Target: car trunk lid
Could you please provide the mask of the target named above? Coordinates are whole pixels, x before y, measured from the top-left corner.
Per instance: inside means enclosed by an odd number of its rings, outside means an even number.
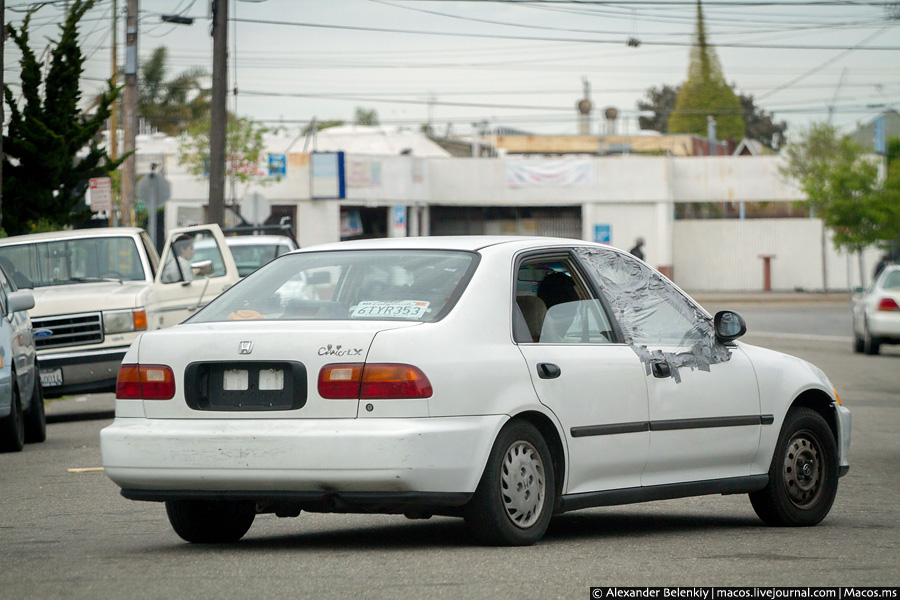
[[[405,322],[272,321],[183,324],[160,334],[151,333],[144,335],[140,343],[138,356],[140,365],[166,365],[172,369],[175,382],[175,396],[169,400],[143,400],[144,411],[147,418],[201,418],[205,419],[288,418],[356,418],[358,403],[356,399],[324,399],[318,393],[317,380],[321,367],[334,363],[364,363],[370,346],[379,331],[419,325]]]

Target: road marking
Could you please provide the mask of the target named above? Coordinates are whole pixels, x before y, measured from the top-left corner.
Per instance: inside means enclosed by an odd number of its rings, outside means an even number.
[[[853,339],[848,336],[832,336],[809,334],[801,334],[774,332],[757,332],[756,331],[745,334],[749,337],[755,336],[758,337],[765,337],[781,339],[791,339],[809,341],[822,341],[831,342],[850,343]]]
[[[102,467],[88,467],[84,468],[71,468],[67,469],[68,472],[73,473],[103,472],[105,469]]]

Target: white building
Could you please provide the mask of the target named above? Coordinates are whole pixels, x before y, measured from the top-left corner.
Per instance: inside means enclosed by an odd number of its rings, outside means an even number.
[[[677,208],[692,204],[711,204],[740,212],[737,207],[775,203],[788,207],[803,199],[800,190],[780,175],[781,158],[774,156],[671,157],[630,155],[550,159],[450,157],[421,134],[372,128],[342,128],[330,135],[320,131],[314,147],[329,151],[352,148],[343,155],[343,197],[319,198],[312,190],[325,177],[338,191],[337,173],[312,173],[310,149],[314,143],[285,132],[266,136],[266,147],[277,165],[285,165],[283,177],[267,176],[268,163],[261,165],[262,176],[245,186],[228,187],[227,198],[236,198],[243,218],[255,223],[274,222],[287,215],[296,226],[298,242],[304,246],[358,237],[483,233],[551,235],[602,241],[627,250],[642,236],[646,261],[671,276],[681,287],[693,291],[762,291],[764,256],[769,256],[771,289],[775,291],[848,289],[860,283],[857,258],[835,251],[820,220],[807,218],[748,219],[676,219]],[[189,175],[177,162],[177,139],[141,136],[138,140],[138,173],[148,173],[150,161],[162,165],[172,193],[165,210],[165,228],[203,222],[208,194],[208,181]],[[867,284],[878,253],[867,252],[863,268]]]

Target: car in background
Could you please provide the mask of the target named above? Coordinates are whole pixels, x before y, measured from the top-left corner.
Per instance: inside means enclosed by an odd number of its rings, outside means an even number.
[[[323,245],[288,253],[261,267],[182,324],[138,337],[119,368],[115,421],[100,433],[104,470],[128,500],[163,502],[176,534],[193,543],[233,542],[244,536],[259,512],[294,518],[304,512],[398,513],[414,519],[444,514],[464,518],[475,536],[489,545],[528,545],[541,539],[553,514],[584,508],[707,494],[747,494],[759,518],[771,525],[812,526],[826,517],[836,496],[839,477],[849,470],[850,416],[824,372],[805,361],[736,341],[747,329],[741,316],[729,310],[710,315],[664,276],[624,251],[582,241],[532,237],[463,236],[379,239]]]
[[[240,277],[245,277],[263,265],[288,252],[298,249],[297,245],[293,239],[287,236],[279,235],[247,235],[245,236],[227,236],[225,240],[234,258]]]
[[[43,442],[46,438],[46,424],[41,384],[37,367],[35,347],[31,323],[27,311],[34,306],[34,297],[29,290],[20,290],[0,265],[0,452],[14,452],[22,450],[25,443]]]
[[[128,348],[140,332],[167,327],[181,322],[238,280],[237,270],[218,225],[202,225],[171,230],[160,259],[146,232],[138,228],[100,228],[42,233],[0,238],[0,263],[20,289],[31,288],[35,304],[31,315],[43,389],[47,397],[114,390],[119,365]],[[202,260],[186,258],[194,247],[208,244],[208,253],[213,259]]]
[[[900,265],[889,265],[883,269],[866,291],[859,288],[853,298],[853,320],[854,352],[872,355],[878,354],[882,344],[900,344]]]

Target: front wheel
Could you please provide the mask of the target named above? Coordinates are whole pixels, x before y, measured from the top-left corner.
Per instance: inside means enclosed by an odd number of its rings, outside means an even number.
[[[473,534],[483,542],[492,545],[520,546],[534,544],[544,535],[552,515],[555,498],[555,477],[551,455],[544,439],[534,426],[524,421],[517,421],[510,424],[501,431],[494,444],[481,480],[471,501],[466,507],[465,518]]]
[[[183,500],[170,500],[165,502],[166,510],[171,524],[176,533],[184,540],[193,543],[230,543],[239,541],[250,528],[255,518],[256,512],[255,502],[249,501]]]
[[[788,413],[781,431],[769,471],[769,483],[764,489],[749,495],[754,510],[766,524],[776,526],[808,526],[818,524],[826,517],[834,501],[838,485],[838,467],[837,446],[831,430],[820,414],[808,408],[795,408]]]
[[[46,441],[46,420],[42,387],[39,377],[35,377],[31,401],[29,409],[24,415],[25,443],[38,443]]]

